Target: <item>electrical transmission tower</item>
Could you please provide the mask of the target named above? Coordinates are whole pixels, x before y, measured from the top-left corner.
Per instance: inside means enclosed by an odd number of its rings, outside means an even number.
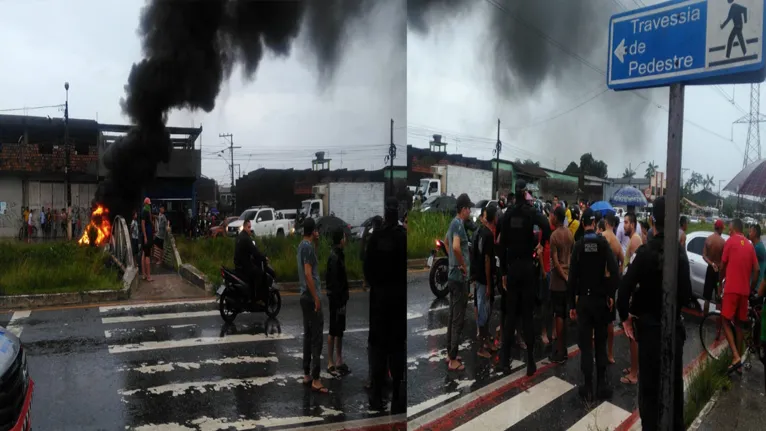
[[[745,151],[744,153],[743,168],[761,159],[761,149],[759,124],[766,121],[766,116],[760,113],[759,109],[760,101],[760,83],[756,84],[751,84],[750,103],[750,112],[736,121],[735,124],[748,124],[748,132]]]

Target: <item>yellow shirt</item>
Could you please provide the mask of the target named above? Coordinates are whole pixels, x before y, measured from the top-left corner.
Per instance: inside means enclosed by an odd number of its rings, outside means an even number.
[[[577,231],[579,227],[579,220],[573,220],[569,223],[568,228],[572,234],[574,236]]]
[[[29,211],[25,210],[23,214],[24,218],[24,221],[27,222],[28,222],[29,216]]]

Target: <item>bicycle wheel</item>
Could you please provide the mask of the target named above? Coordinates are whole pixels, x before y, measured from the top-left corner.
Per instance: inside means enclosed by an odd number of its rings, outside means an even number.
[[[719,312],[718,311],[714,311],[707,314],[700,323],[699,329],[702,346],[706,353],[713,359],[718,359],[723,351],[717,347],[727,342],[726,339],[723,327],[724,321]],[[729,324],[733,331],[733,326],[729,323]]]

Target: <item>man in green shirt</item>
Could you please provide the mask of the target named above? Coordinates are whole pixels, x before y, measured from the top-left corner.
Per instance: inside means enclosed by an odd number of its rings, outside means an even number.
[[[448,285],[450,294],[450,323],[448,329],[447,337],[449,364],[449,371],[461,371],[465,369],[458,356],[461,334],[463,329],[469,290],[468,278],[469,258],[468,240],[464,224],[470,215],[470,208],[473,206],[467,194],[461,194],[457,199],[457,216],[452,220],[446,235],[449,257]]]

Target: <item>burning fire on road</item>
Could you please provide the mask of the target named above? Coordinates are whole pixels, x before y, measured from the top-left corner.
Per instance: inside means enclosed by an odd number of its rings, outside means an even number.
[[[79,245],[87,245],[100,246],[106,244],[110,239],[112,227],[109,218],[109,211],[103,205],[98,205],[93,211],[91,215],[90,221],[78,242]]]

